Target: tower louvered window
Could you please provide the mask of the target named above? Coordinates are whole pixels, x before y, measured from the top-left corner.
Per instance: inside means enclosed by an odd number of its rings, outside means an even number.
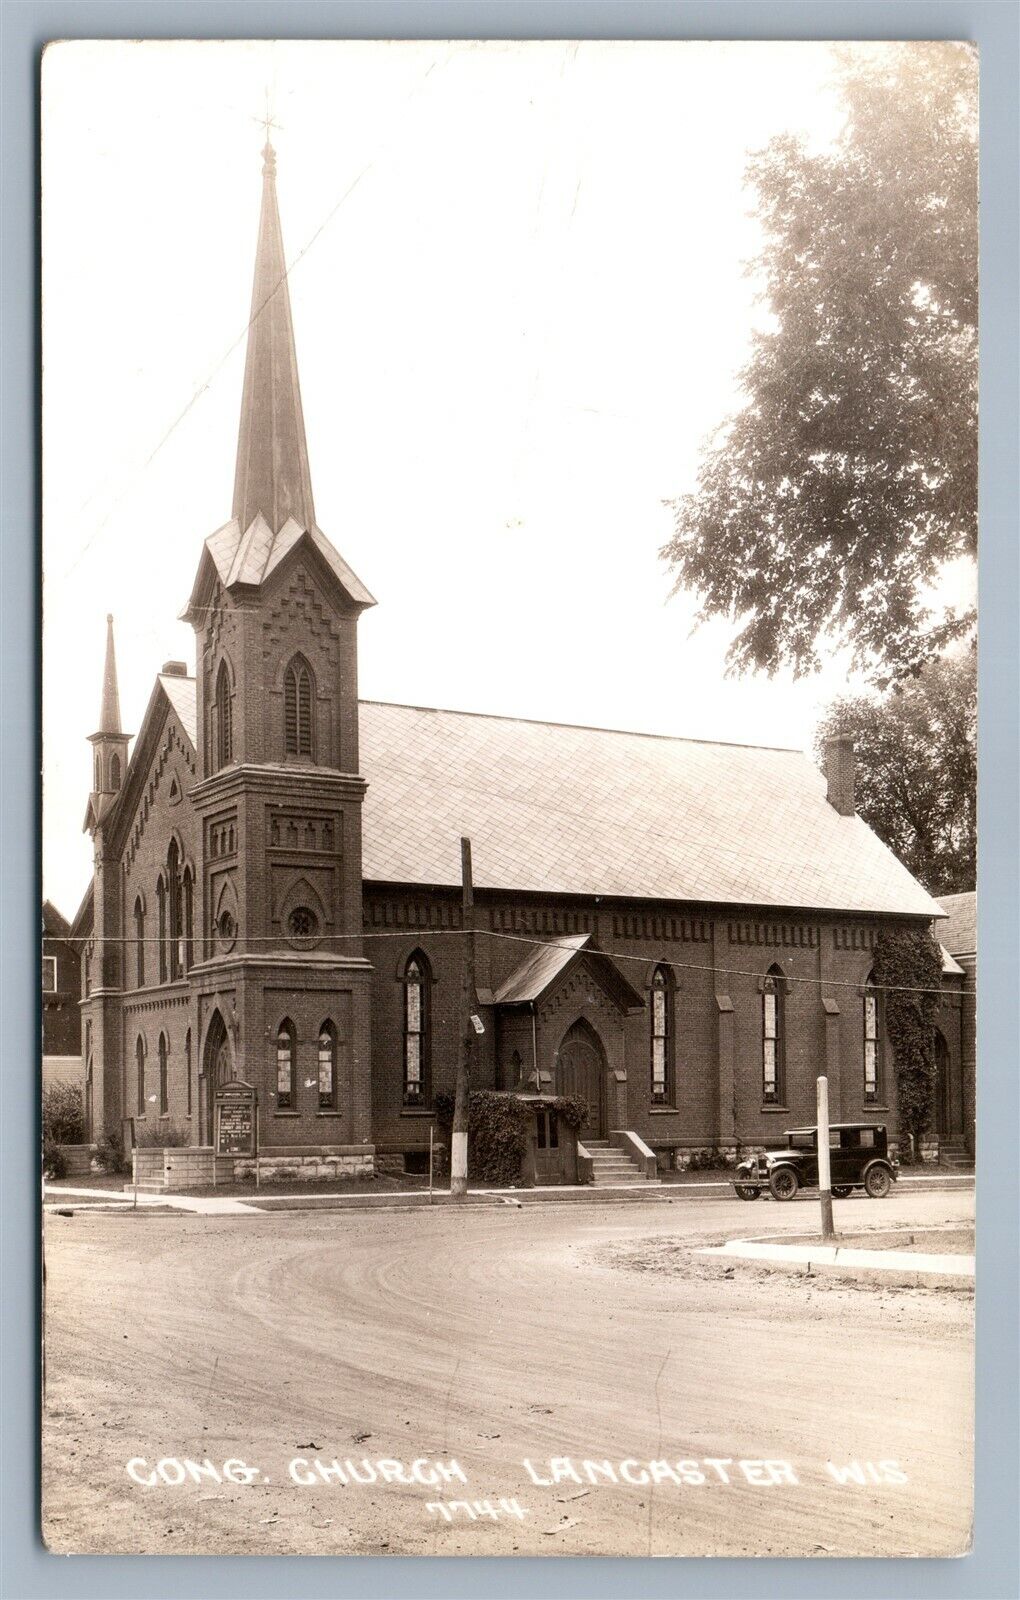
[[[314,698],[311,671],[302,658],[296,658],[287,667],[284,684],[284,703],[285,749],[288,755],[313,756],[312,708]]]
[[[229,673],[225,661],[221,661],[216,682],[215,706],[216,712],[216,740],[217,768],[221,768],[232,760],[232,699]]]

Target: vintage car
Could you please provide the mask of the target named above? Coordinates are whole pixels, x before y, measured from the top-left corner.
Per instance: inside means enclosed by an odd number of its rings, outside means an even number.
[[[870,1198],[881,1198],[887,1195],[898,1176],[898,1160],[888,1150],[886,1127],[878,1124],[846,1123],[829,1125],[831,1192],[835,1198],[846,1198],[854,1188],[862,1188]],[[736,1193],[744,1200],[757,1200],[766,1189],[777,1200],[791,1200],[802,1187],[817,1186],[818,1179],[817,1128],[809,1127],[786,1131],[786,1147],[753,1156],[739,1163],[734,1178]]]

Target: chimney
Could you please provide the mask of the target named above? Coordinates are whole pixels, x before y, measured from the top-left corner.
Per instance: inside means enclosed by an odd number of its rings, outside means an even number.
[[[187,666],[185,662],[175,660],[165,661],[162,667],[162,676],[187,677]]]
[[[839,735],[824,739],[824,767],[827,784],[827,800],[841,816],[851,816],[855,815],[855,769],[853,739],[847,735]]]

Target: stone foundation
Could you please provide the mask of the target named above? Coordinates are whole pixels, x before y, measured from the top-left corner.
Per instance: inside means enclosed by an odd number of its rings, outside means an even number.
[[[260,1183],[285,1183],[372,1177],[375,1173],[375,1158],[372,1150],[355,1153],[302,1155],[260,1155],[258,1159],[258,1175]],[[233,1180],[238,1181],[252,1180],[255,1176],[255,1160],[245,1157],[237,1157],[233,1163]]]
[[[724,1170],[735,1167],[738,1159],[738,1148],[734,1143],[710,1146],[675,1147],[671,1149],[656,1151],[660,1170],[674,1170],[679,1172]]]
[[[934,1164],[938,1162],[939,1156],[939,1140],[937,1135],[927,1135],[920,1138],[919,1143],[919,1151],[920,1161],[925,1164]]]

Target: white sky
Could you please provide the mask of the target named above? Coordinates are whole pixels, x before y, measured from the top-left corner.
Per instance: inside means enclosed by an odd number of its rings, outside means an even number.
[[[380,602],[360,623],[360,689],[363,697],[732,740],[808,747],[820,707],[848,686],[845,660],[810,680],[723,677],[728,625],[691,630],[694,601],[676,597],[657,552],[672,530],[664,500],[693,486],[699,449],[732,406],[756,311],[743,264],[759,243],[742,180],[748,153],[785,128],[825,141],[839,128],[829,47],[815,44],[128,43],[58,44],[45,55],[43,92],[44,516],[44,894],[72,916],[91,874],[91,842],[80,832],[90,780],[88,736],[98,722],[106,612],[114,612],[123,724],[135,733],[163,660],[194,660],[193,630],[179,622],[206,536],[228,519],[261,179],[259,118],[268,86],[279,130],[273,133],[317,521]]]

